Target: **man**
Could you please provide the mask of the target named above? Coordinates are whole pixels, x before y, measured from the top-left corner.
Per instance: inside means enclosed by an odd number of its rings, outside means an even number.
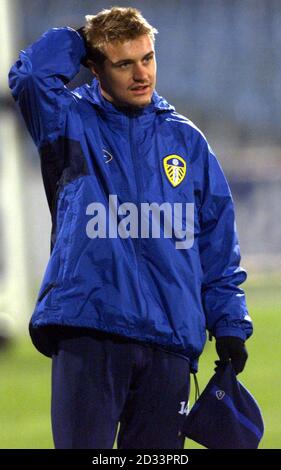
[[[189,373],[197,371],[197,362],[206,341],[206,329],[215,337],[219,359],[224,362],[231,360],[237,374],[242,371],[247,358],[244,342],[252,331],[243,291],[237,286],[246,279],[245,271],[239,267],[240,256],[235,227],[233,203],[227,182],[215,157],[201,132],[186,118],[180,115],[155,91],[156,65],[154,42],[156,31],[136,9],[115,7],[86,18],[86,26],[77,31],[70,28],[52,29],[22,53],[10,73],[10,86],[40,153],[43,179],[53,221],[51,255],[30,324],[31,337],[38,350],[52,358],[52,426],[56,448],[112,448],[119,423],[118,448],[183,448],[182,424],[188,411]],[[64,86],[79,72],[80,62],[88,66],[95,76],[92,86],[85,85],[72,92]]]

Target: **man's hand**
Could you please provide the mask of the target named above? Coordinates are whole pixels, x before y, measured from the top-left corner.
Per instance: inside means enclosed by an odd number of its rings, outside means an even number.
[[[247,360],[248,356],[244,341],[240,338],[232,336],[225,336],[216,338],[216,350],[218,354],[221,363],[225,364],[231,361],[236,375],[243,371],[245,364]]]

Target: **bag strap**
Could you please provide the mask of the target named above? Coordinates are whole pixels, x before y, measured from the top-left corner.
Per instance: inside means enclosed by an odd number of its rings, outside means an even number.
[[[192,372],[193,377],[194,381],[195,393],[195,403],[200,396],[200,392],[199,385],[197,377],[196,372]]]

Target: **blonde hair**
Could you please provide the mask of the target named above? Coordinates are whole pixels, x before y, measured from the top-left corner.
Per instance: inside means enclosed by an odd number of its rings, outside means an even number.
[[[104,47],[107,43],[114,42],[124,42],[127,40],[133,39],[146,34],[155,42],[155,36],[158,32],[157,29],[150,25],[142,15],[140,11],[131,7],[126,8],[120,7],[113,7],[110,9],[104,9],[96,15],[87,15],[84,29],[85,37],[87,42],[89,58],[95,62],[101,63],[105,60]]]

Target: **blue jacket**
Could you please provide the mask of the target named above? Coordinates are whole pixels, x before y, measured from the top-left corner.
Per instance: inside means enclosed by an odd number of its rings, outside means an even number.
[[[79,34],[71,28],[51,29],[21,54],[9,74],[11,92],[19,105],[30,133],[39,150],[44,184],[53,220],[51,256],[46,270],[30,325],[30,332],[35,345],[44,354],[49,354],[43,327],[49,325],[63,325],[87,327],[124,336],[161,347],[186,357],[195,365],[206,341],[206,328],[214,336],[235,336],[245,339],[252,333],[252,325],[246,308],[244,292],[238,287],[246,278],[246,272],[239,267],[240,255],[236,232],[232,197],[221,167],[203,135],[188,119],[181,115],[154,91],[151,104],[141,110],[119,109],[103,98],[97,81],[72,91],[65,86],[79,71],[81,59],[85,56],[85,46]],[[188,249],[175,248],[180,236],[165,226],[165,210],[158,220],[157,234],[142,235],[141,228],[142,204],[153,204],[173,210],[174,220],[181,215],[182,228],[190,228]],[[139,223],[136,233],[124,217],[129,216],[128,208],[133,209],[135,218]],[[188,204],[193,216],[189,220],[185,209]],[[101,226],[98,214],[108,223]],[[176,215],[176,205],[183,209]]]

